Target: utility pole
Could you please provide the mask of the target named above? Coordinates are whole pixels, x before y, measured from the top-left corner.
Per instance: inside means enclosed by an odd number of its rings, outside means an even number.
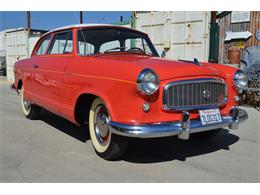
[[[217,11],[211,11],[211,23],[216,23],[217,15]]]
[[[80,11],[80,24],[83,24],[83,11]]]
[[[31,26],[31,20],[30,22],[31,18],[31,14],[30,11],[27,11],[27,26],[28,34],[30,34]]]

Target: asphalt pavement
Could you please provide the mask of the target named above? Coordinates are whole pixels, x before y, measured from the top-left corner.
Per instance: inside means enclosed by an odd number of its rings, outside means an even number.
[[[62,118],[47,111],[42,111],[40,120],[29,120],[24,117],[21,111],[19,101],[19,96],[9,88],[9,83],[0,80],[0,182],[260,182],[260,113],[251,108],[245,108],[248,112],[249,118],[245,123],[241,124],[238,130],[234,131],[223,129],[219,135],[212,140],[203,140],[191,139],[188,141],[179,140],[175,137],[159,139],[149,139],[145,140],[131,139],[126,153],[121,160],[109,162],[102,159],[96,155],[90,141],[88,133],[88,129],[82,129]]]

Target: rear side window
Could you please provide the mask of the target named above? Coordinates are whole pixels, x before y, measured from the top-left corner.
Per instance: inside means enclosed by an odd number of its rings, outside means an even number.
[[[48,52],[50,54],[62,54],[71,53],[73,49],[73,42],[72,35],[72,31],[68,31],[64,32],[55,34]]]
[[[120,51],[120,42],[117,40],[113,41],[110,41],[102,44],[100,48],[99,52],[103,52],[101,53],[108,51],[112,49],[112,51]],[[115,49],[116,48],[118,49]]]
[[[41,43],[36,53],[38,55],[44,55],[46,52],[47,48],[49,44],[50,38],[52,36],[49,35],[45,37]]]

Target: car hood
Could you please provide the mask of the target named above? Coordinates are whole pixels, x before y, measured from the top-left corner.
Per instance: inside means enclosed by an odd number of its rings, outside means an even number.
[[[199,65],[189,62],[178,61],[166,59],[165,58],[153,57],[142,55],[133,55],[127,54],[123,55],[119,55],[113,54],[115,55],[102,55],[95,58],[101,60],[101,61],[105,60],[113,61],[113,64],[117,64],[122,67],[125,67],[127,63],[132,66],[136,70],[133,72],[139,72],[145,68],[149,68],[153,70],[158,76],[160,80],[164,80],[183,77],[198,76],[209,76],[224,77],[224,72],[217,68],[211,66],[207,63],[201,63]]]

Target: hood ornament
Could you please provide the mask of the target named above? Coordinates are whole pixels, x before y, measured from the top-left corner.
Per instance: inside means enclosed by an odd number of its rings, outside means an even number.
[[[209,90],[204,90],[202,95],[203,95],[204,100],[208,100],[210,98],[210,94]]]

